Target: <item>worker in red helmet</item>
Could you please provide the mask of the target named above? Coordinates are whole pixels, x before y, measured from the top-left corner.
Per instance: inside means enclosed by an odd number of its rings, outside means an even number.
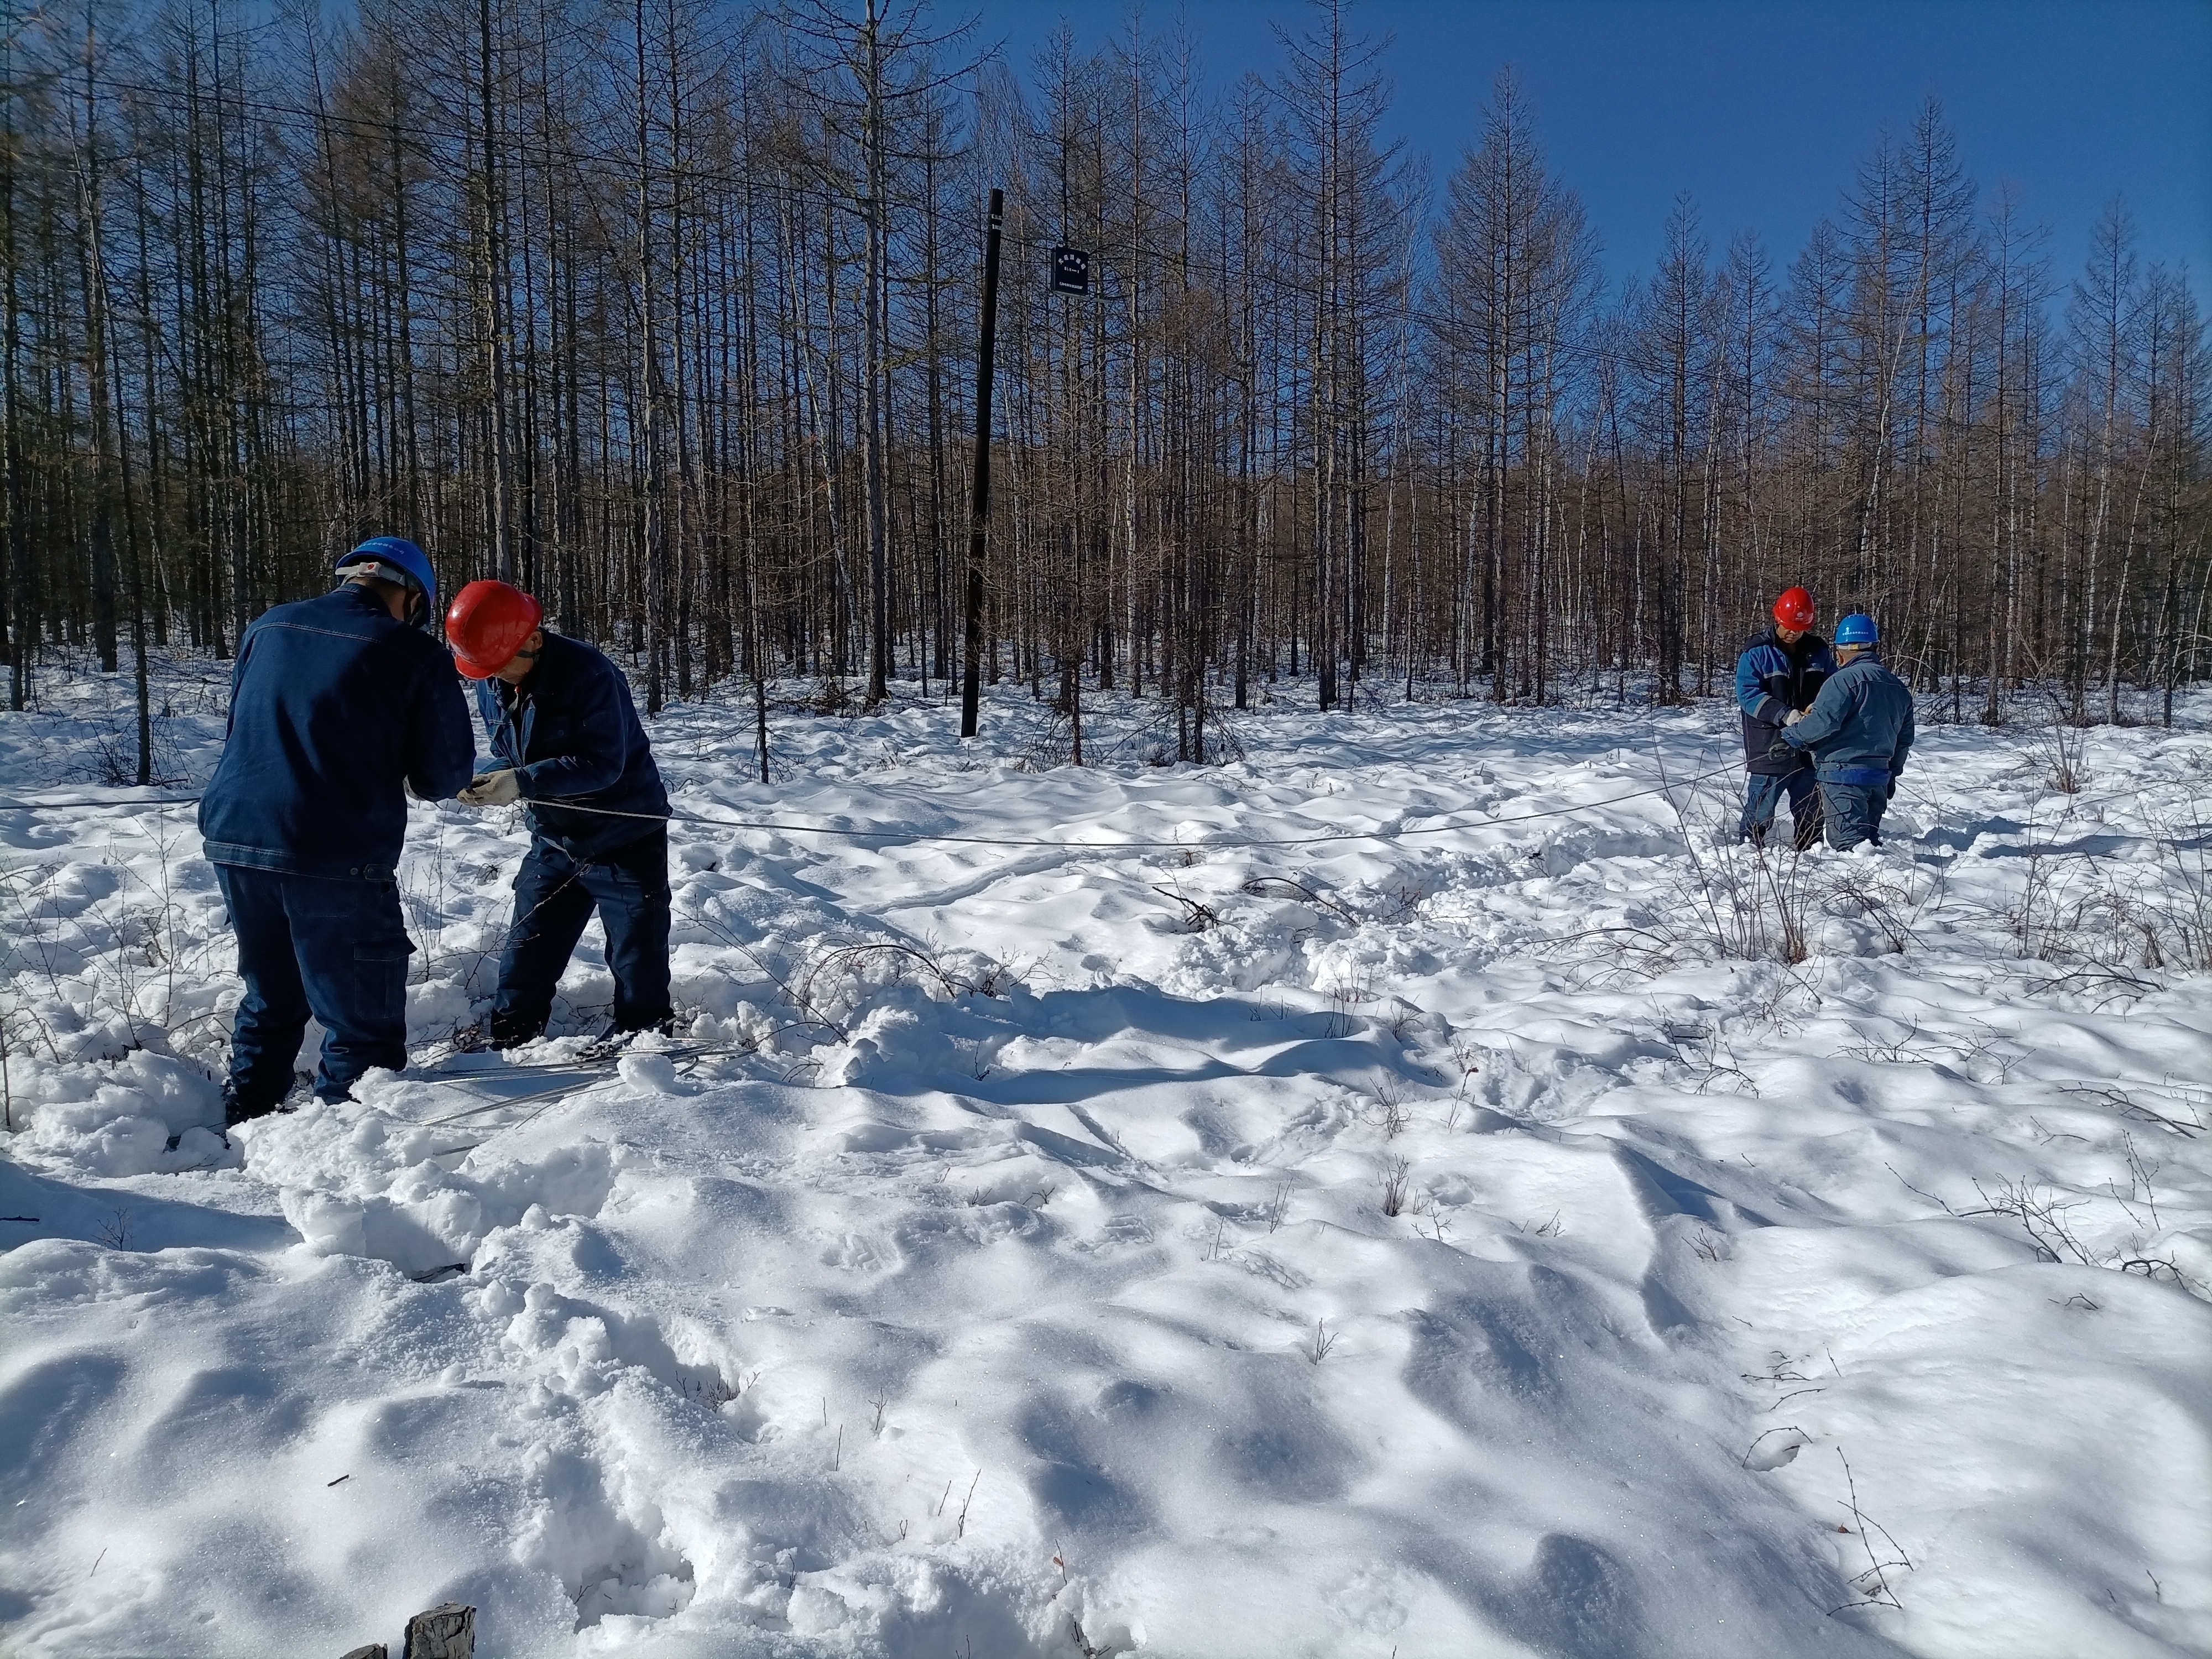
[[[515,915],[503,953],[488,1034],[492,1047],[507,1048],[532,1040],[546,1030],[557,984],[595,908],[603,923],[614,985],[613,1020],[604,1036],[668,1027],[671,1022],[666,795],[623,673],[593,646],[547,631],[538,600],[502,581],[477,580],[459,591],[447,614],[447,634],[459,672],[477,683],[477,706],[495,761],[458,799],[477,806],[522,803],[533,839],[514,882]]]
[[[1811,631],[1818,616],[1813,597],[1804,587],[1794,586],[1781,593],[1773,605],[1771,625],[1747,642],[1736,665],[1735,690],[1741,710],[1748,778],[1737,839],[1763,847],[1783,794],[1790,799],[1794,844],[1800,852],[1817,844],[1821,832],[1821,813],[1814,768],[1808,758],[1778,742],[1783,728],[1802,717],[1836,666],[1826,641]]]

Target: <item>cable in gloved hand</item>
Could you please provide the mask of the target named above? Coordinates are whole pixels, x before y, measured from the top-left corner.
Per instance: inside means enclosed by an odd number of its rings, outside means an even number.
[[[477,776],[468,787],[460,791],[456,798],[462,804],[476,806],[501,806],[514,803],[520,796],[519,776],[514,769],[501,769]]]
[[[1790,743],[1784,738],[1778,737],[1771,744],[1767,752],[1767,758],[1775,761],[1793,761],[1802,757],[1803,750],[1797,746]],[[465,791],[463,798],[466,799]]]

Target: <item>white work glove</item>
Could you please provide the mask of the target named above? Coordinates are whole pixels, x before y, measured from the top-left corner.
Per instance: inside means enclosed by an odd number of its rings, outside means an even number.
[[[1793,726],[1805,718],[1805,711],[1800,710],[1792,710],[1788,714],[1784,723],[1785,726]]]
[[[520,796],[519,776],[514,769],[502,769],[476,777],[468,787],[459,792],[456,799],[463,804],[473,806],[501,806],[514,803]]]

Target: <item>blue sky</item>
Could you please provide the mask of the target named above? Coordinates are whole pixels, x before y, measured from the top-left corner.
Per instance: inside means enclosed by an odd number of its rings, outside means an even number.
[[[1479,112],[1501,64],[1520,70],[1553,168],[1584,198],[1615,283],[1650,268],[1674,194],[1690,191],[1717,253],[1738,228],[1754,228],[1784,269],[1815,221],[1830,213],[1885,123],[1901,134],[1929,92],[1942,99],[1985,206],[2001,179],[2013,182],[2027,217],[2047,227],[2056,276],[2069,281],[2081,267],[2092,222],[2116,192],[2127,198],[2144,262],[2185,263],[2200,297],[2212,276],[2212,0],[1364,0],[1352,15],[1365,32],[1395,37],[1388,56],[1396,136],[1429,155],[1438,189],[1478,131]],[[1270,22],[1304,23],[1299,0],[1156,0],[1144,9],[1148,33],[1187,22],[1208,76],[1219,86],[1249,67],[1272,73],[1280,58]],[[1130,9],[1120,1],[981,0],[982,27],[1026,73],[1037,45],[1065,15],[1086,45],[1123,29]],[[957,0],[939,0],[939,16],[968,14]]]

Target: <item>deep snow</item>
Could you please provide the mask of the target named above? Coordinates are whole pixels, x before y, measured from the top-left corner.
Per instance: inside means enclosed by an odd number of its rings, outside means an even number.
[[[410,1073],[220,1140],[214,1084],[237,981],[190,811],[82,781],[118,686],[59,687],[53,713],[0,716],[9,1119],[0,1169],[0,1650],[27,1655],[340,1653],[447,1597],[477,1605],[482,1654],[1073,1655],[1274,1656],[2186,1655],[2212,1651],[2212,980],[2183,963],[2206,945],[2206,702],[2176,730],[2098,731],[2063,757],[2047,731],[1929,725],[1883,851],[1767,862],[1725,848],[1735,757],[1734,713],[1390,707],[1327,717],[1279,703],[1237,720],[1245,760],[1221,769],[1146,767],[1139,707],[1092,711],[1093,769],[1036,769],[1053,735],[1010,688],[971,759],[933,702],[859,720],[777,716],[777,782],[754,782],[746,708],[677,708],[653,732],[680,812],[906,832],[877,842],[679,823],[672,831],[684,1042],[589,1070],[572,1035],[513,1057],[449,1056],[447,1038],[487,997],[523,836],[514,813],[418,805],[403,876],[417,945]],[[184,794],[213,767],[221,687],[198,665],[163,727]],[[556,1031],[587,1031],[610,994],[592,930]],[[1182,850],[931,842],[931,833]],[[1337,835],[1278,848],[1200,843]]]

